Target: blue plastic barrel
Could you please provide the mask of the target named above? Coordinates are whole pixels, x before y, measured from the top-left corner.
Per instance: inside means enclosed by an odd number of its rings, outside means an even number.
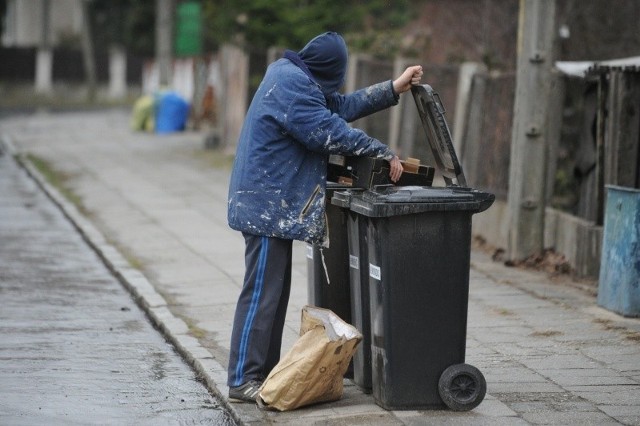
[[[189,104],[181,97],[177,94],[172,92],[168,92],[161,95],[157,105],[155,129],[157,133],[169,133],[184,130],[187,122],[189,111]]]
[[[598,294],[598,305],[627,317],[640,317],[640,190],[631,188],[608,185],[607,190],[607,196],[604,225],[604,230]]]

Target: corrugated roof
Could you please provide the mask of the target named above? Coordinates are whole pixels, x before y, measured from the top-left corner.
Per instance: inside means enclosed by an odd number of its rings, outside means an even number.
[[[631,57],[604,61],[557,61],[554,66],[560,71],[569,76],[584,77],[590,74],[597,74],[610,71],[611,70],[619,70],[627,72],[640,72],[640,56]]]

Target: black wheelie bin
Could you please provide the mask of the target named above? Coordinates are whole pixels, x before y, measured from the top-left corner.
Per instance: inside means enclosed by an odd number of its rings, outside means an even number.
[[[414,99],[438,168],[447,187],[381,185],[357,194],[335,192],[332,202],[343,208],[348,207],[359,219],[347,222],[351,244],[358,243],[360,278],[367,283],[369,295],[372,394],[377,404],[386,409],[436,409],[446,407],[460,411],[474,409],[486,394],[486,381],[477,368],[464,363],[465,357],[472,215],[486,210],[494,201],[494,194],[468,188],[452,144],[440,99],[429,85],[412,87]],[[351,256],[357,251],[350,248]]]
[[[331,200],[336,192],[346,191],[350,194],[359,193],[366,189],[379,185],[386,185],[391,183],[389,176],[389,165],[387,161],[368,157],[349,157],[332,155],[329,160],[327,178],[326,197],[326,217],[329,246],[307,245],[308,299],[309,304],[331,310],[343,320],[356,326],[363,334],[363,343],[359,346],[344,377],[353,378],[355,383],[365,392],[371,393],[371,371],[370,351],[364,351],[363,347],[368,348],[370,339],[368,313],[369,309],[368,286],[362,292],[358,272],[349,261],[357,258],[350,254],[349,250],[347,221],[358,220],[357,216],[345,206],[332,205]],[[435,171],[433,167],[421,165],[403,174],[397,185],[431,185]]]
[[[351,324],[350,287],[349,280],[348,249],[346,237],[348,210],[332,205],[330,201],[335,191],[350,189],[351,187],[341,183],[328,181],[326,192],[326,218],[329,237],[329,247],[322,247],[318,245],[307,244],[308,299],[309,305],[330,309],[344,321]]]

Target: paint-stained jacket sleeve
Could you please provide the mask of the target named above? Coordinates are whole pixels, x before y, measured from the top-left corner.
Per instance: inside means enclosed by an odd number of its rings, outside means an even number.
[[[337,92],[327,96],[327,107],[346,121],[350,122],[398,104],[399,95],[394,92],[392,80],[388,80],[356,91],[347,95],[343,95]]]
[[[367,88],[348,96],[331,97],[336,101],[337,109],[340,114],[330,109],[324,96],[319,89],[309,92],[308,88],[292,98],[293,100],[289,106],[283,126],[287,133],[311,151],[322,153],[378,157],[386,159],[390,159],[395,155],[388,147],[376,139],[369,136],[361,130],[350,127],[344,117],[355,118],[366,115],[394,104],[394,93],[383,84],[372,86],[367,94]]]

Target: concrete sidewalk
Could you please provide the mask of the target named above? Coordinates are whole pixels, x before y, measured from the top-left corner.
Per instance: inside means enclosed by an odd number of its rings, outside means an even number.
[[[19,153],[31,153],[65,176],[64,185],[77,196],[82,214],[64,199],[59,201],[110,266],[128,284],[177,347],[205,379],[211,390],[227,397],[226,368],[232,316],[244,273],[244,245],[240,234],[229,229],[226,223],[226,197],[229,172],[211,152],[204,151],[202,134],[190,133],[162,136],[132,133],[128,129],[128,111],[113,111],[13,117],[0,121],[0,133]],[[470,289],[467,362],[481,369],[488,382],[487,398],[472,412],[430,411],[385,411],[354,386],[347,385],[342,400],[285,413],[264,412],[249,404],[228,404],[243,423],[316,424],[523,424],[640,424],[640,320],[623,318],[597,307],[593,296],[572,286],[555,284],[545,274],[504,267],[479,252],[473,252]],[[301,309],[307,302],[306,246],[297,242],[294,246],[293,284],[282,350],[288,350],[297,338]]]

